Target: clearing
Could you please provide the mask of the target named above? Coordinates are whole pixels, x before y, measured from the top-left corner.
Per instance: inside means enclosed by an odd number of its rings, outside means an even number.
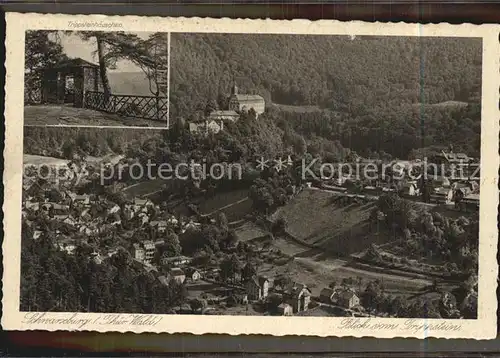
[[[33,106],[24,106],[24,125],[27,126],[119,126],[146,127],[167,128],[167,122],[119,116],[119,115],[102,112],[84,108],[77,108],[70,105],[37,105]]]
[[[435,107],[439,108],[454,107],[460,108],[461,107],[465,107],[469,105],[469,103],[461,101],[457,101],[451,100],[450,101],[446,101],[437,103],[430,104],[432,103],[416,103],[412,105],[415,107]]]

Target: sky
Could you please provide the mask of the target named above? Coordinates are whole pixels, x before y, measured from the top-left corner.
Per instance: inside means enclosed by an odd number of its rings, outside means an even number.
[[[69,35],[64,33],[61,31],[58,35],[64,51],[69,58],[81,58],[87,61],[97,64],[98,62],[97,55],[93,57],[93,53],[96,49],[96,44],[94,40],[84,41],[78,36],[73,34]],[[141,70],[138,66],[127,60],[119,60],[116,65],[116,69],[109,69],[109,72],[140,72]],[[147,39],[151,34],[150,32],[130,32],[131,34],[135,34],[143,39]]]

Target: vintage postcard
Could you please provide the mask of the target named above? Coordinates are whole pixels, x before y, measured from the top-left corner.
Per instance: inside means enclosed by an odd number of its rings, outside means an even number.
[[[7,18],[7,61],[4,196],[4,286],[2,326],[10,330],[70,330],[130,332],[160,332],[376,337],[435,337],[488,339],[496,337],[498,204],[500,48],[497,25],[403,24],[296,20],[292,21],[48,15],[8,13]]]

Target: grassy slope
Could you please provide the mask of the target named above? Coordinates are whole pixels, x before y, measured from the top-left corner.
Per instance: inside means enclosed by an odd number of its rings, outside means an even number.
[[[387,232],[370,231],[368,220],[371,211],[375,204],[371,203],[362,205],[354,204],[344,207],[333,202],[335,194],[319,190],[306,189],[285,206],[281,208],[275,213],[273,218],[284,217],[288,223],[288,232],[294,236],[311,244],[348,255],[366,249],[371,243],[380,244],[391,241],[395,238]]]
[[[24,125],[60,125],[77,126],[81,125],[88,126],[126,126],[149,127],[165,127],[167,123],[163,121],[158,121],[148,120],[131,117],[126,117],[84,108],[76,108],[71,106],[49,105],[40,105],[36,106],[26,106],[24,109]]]
[[[70,161],[68,160],[53,157],[36,155],[27,154],[23,154],[23,161],[25,165],[49,165],[47,166],[54,165],[65,165]]]

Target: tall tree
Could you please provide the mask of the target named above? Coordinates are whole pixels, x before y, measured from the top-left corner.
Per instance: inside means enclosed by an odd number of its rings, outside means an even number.
[[[63,60],[67,59],[66,53],[64,54],[62,46],[56,40],[56,31],[38,30],[34,31],[27,31],[25,39],[25,94],[27,102],[38,102],[39,96],[38,92],[40,88],[40,83],[42,74],[41,69],[52,66]]]
[[[76,33],[85,41],[95,41],[96,47],[95,53],[98,58],[101,80],[105,99],[108,100],[111,94],[111,89],[107,73],[108,68],[114,68],[118,60],[123,59],[127,59],[137,64],[148,62],[150,57],[145,51],[142,40],[137,35],[128,33],[120,32],[83,31]]]

